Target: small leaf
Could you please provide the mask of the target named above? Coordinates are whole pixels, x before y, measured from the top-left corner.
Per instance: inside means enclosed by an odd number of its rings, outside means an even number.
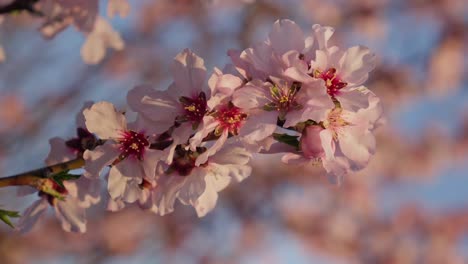
[[[15,211],[11,211],[5,210],[0,209],[0,220],[7,224],[8,225],[12,228],[14,228],[14,226],[12,223],[10,218],[15,218],[20,217],[19,212]]]
[[[68,173],[69,171],[70,170],[66,170],[61,172],[60,172],[51,176],[50,178],[61,187],[64,188],[63,181],[74,180],[75,180],[79,179],[81,175],[77,175]]]

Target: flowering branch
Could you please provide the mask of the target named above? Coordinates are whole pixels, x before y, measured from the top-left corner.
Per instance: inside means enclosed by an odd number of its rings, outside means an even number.
[[[233,182],[240,182],[251,175],[252,169],[249,163],[255,153],[267,154],[283,153],[281,160],[290,165],[313,165],[322,166],[327,176],[338,183],[347,175],[365,168],[375,152],[375,141],[373,130],[379,125],[382,112],[379,98],[363,84],[375,66],[375,56],[366,47],[356,46],[343,50],[327,43],[335,30],[317,25],[312,26],[312,34],[308,36],[291,20],[277,20],[267,40],[243,51],[228,51],[232,63],[208,75],[203,59],[187,48],[175,57],[171,70],[173,81],[167,90],[157,90],[147,85],[136,86],[127,93],[127,102],[130,109],[137,114],[136,119],[130,120],[110,102],[87,103],[77,117],[76,137],[66,140],[57,137],[50,140],[51,150],[46,160],[48,167],[1,179],[0,187],[26,185],[36,188],[39,192],[39,199],[30,206],[19,220],[18,230],[29,230],[42,212],[52,205],[65,231],[86,232],[86,209],[100,201],[100,183],[105,180],[109,197],[107,207],[110,211],[118,211],[132,204],[160,215],[172,213],[176,201],[193,207],[200,218],[215,208],[219,192]],[[83,176],[68,174],[69,170],[84,167]]]

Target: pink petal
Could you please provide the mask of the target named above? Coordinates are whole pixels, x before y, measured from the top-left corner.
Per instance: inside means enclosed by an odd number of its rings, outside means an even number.
[[[188,205],[193,205],[198,198],[202,195],[205,190],[206,186],[205,179],[206,173],[204,169],[199,168],[195,168],[189,176],[186,176],[183,185],[179,191],[178,198],[183,204]]]
[[[238,88],[242,86],[243,82],[243,80],[236,76],[231,74],[222,74],[221,76],[217,76],[216,82],[214,87],[212,87],[212,94],[214,94],[217,92],[219,92],[227,96],[229,96]]]
[[[190,140],[190,148],[194,151],[202,142],[205,137],[213,131],[214,131],[219,124],[219,123],[214,117],[210,116],[204,116],[202,126],[199,130]]]
[[[186,49],[175,57],[174,62],[171,68],[172,73],[175,85],[176,95],[181,96],[194,96],[193,92],[198,92],[202,91],[202,88],[205,87],[206,69],[204,65],[204,60],[188,49]]]
[[[277,127],[277,117],[278,115],[276,111],[268,111],[258,110],[250,113],[245,123],[240,130],[239,136],[240,136],[242,140],[250,144],[254,144],[265,139],[273,134]]]
[[[340,66],[337,70],[339,73],[341,78],[347,82],[352,85],[359,85],[366,81],[368,77],[368,73],[374,69],[376,65],[376,59],[375,55],[368,48],[361,46],[355,46],[348,49],[343,56],[340,61]]]
[[[198,156],[195,162],[195,166],[199,166],[202,164],[206,163],[209,157],[214,155],[223,146],[227,139],[229,134],[228,130],[223,130],[222,134],[220,136],[211,147],[210,147],[204,152]]]
[[[363,129],[351,127],[338,135],[339,144],[342,152],[348,158],[352,161],[353,169],[357,170],[363,168],[367,165],[375,147],[375,141],[374,137],[371,132],[365,131],[360,131]]]
[[[355,88],[350,88],[346,87],[340,90],[336,97],[340,103],[343,109],[355,112],[361,109],[367,108],[369,105],[369,97],[371,93],[365,86],[360,86]]]
[[[143,169],[143,162],[133,157],[128,157],[123,160],[112,167],[114,167],[120,172],[122,176],[126,177],[130,177],[143,179],[146,175],[145,176],[145,172]]]
[[[115,167],[115,166],[110,169],[109,174],[107,187],[111,198],[116,199],[122,197],[125,191],[126,186],[127,182],[127,179],[123,177],[119,170],[118,171]]]
[[[252,154],[244,149],[245,148],[236,147],[232,148],[226,147],[219,151],[217,155],[210,158],[210,163],[214,163],[222,165],[228,164],[243,165],[247,164],[250,160],[252,156]]]
[[[40,198],[42,199],[37,200],[26,209],[21,216],[18,221],[17,227],[16,228],[22,232],[26,232],[30,231],[36,222],[43,216],[47,209],[49,205],[47,199],[46,199]]]
[[[216,205],[218,197],[218,193],[217,192],[213,187],[211,181],[212,177],[208,177],[210,178],[206,180],[206,186],[204,191],[192,204],[192,205],[195,209],[198,217],[202,217],[212,210],[213,210]]]
[[[85,165],[84,167],[85,171],[84,176],[91,178],[98,178],[102,169],[106,166],[112,164],[113,161],[118,157],[120,153],[116,145],[108,142],[107,141],[104,145],[96,147],[93,151],[87,150],[84,152],[83,157],[85,161]]]
[[[71,160],[76,158],[76,154],[69,148],[66,146],[65,142],[66,141],[61,138],[56,137],[49,139],[49,143],[51,147],[49,154],[46,159],[45,162],[48,166],[53,165]]]
[[[145,153],[144,160],[140,163],[143,168],[144,174],[144,178],[152,179],[156,178],[155,177],[156,166],[163,156],[163,151],[157,150],[147,149]]]
[[[174,209],[173,207],[178,194],[180,190],[184,184],[186,178],[176,175],[168,175],[159,180],[153,194],[153,200],[154,206],[153,210],[157,211],[160,215],[164,215],[172,212]]]
[[[314,79],[308,74],[307,75],[307,70],[305,71],[296,67],[290,67],[285,70],[284,75],[285,76],[299,82],[304,83],[310,82],[310,81]]]
[[[310,159],[308,159],[301,155],[293,153],[288,153],[284,155],[283,155],[281,159],[282,161],[283,162],[290,165],[302,165],[306,164],[310,162]]]
[[[87,224],[85,209],[79,206],[79,201],[72,197],[67,196],[65,201],[56,201],[55,206],[54,204],[55,212],[57,217],[61,222],[62,229],[68,232],[73,232],[86,233],[86,222]]]
[[[331,160],[334,159],[335,151],[335,145],[334,143],[332,131],[329,130],[329,129],[325,129],[320,132],[320,135],[322,147],[325,153],[325,156],[327,160]]]
[[[327,172],[327,176],[329,180],[331,183],[340,185],[343,182],[344,176],[349,174],[350,173],[349,164],[347,160],[345,158],[341,157],[337,157],[337,158],[331,160],[325,159],[321,160],[324,168]]]
[[[240,54],[241,58],[252,65],[255,69],[263,73],[261,77],[257,77],[263,80],[270,75],[276,76],[280,76],[283,70],[281,66],[282,64],[280,59],[274,55],[271,46],[263,42],[252,45],[253,48],[246,49]]]
[[[316,24],[312,26],[314,38],[315,42],[317,46],[317,49],[327,49],[328,47],[328,43],[329,39],[333,36],[334,30],[332,27],[322,26],[318,24]]]
[[[79,179],[71,181],[65,181],[64,184],[69,193],[69,196],[75,197],[78,201],[80,206],[84,208],[88,208],[92,205],[96,204],[100,201],[101,183],[101,179],[91,179],[82,176]]]
[[[174,100],[170,90],[166,91],[157,91],[148,86],[143,85],[141,86],[137,86],[128,92],[127,97],[127,103],[132,110],[141,114],[147,119],[157,123],[151,127],[158,134],[164,132],[173,125],[177,115],[181,114],[181,107],[180,103]]]
[[[103,101],[101,102],[95,103],[92,107],[83,111],[84,116],[86,121],[86,128],[92,133],[96,134],[99,138],[104,139],[114,139],[120,137],[120,132],[126,130],[126,119],[124,115],[116,110],[112,103],[107,102]]]
[[[304,35],[300,27],[294,22],[290,20],[285,19],[283,20],[277,20],[274,24],[273,29],[269,35],[269,40],[275,52],[281,55],[291,50],[295,50],[301,52],[304,48]]]
[[[269,83],[264,83],[260,81],[257,80],[250,82],[243,87],[239,89],[234,92],[232,101],[234,105],[240,108],[244,109],[261,108],[270,101],[268,100],[269,96],[269,89],[272,85]]]

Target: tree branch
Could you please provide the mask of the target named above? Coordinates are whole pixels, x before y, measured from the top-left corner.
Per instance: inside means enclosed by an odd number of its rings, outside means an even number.
[[[11,186],[15,186],[28,185],[37,188],[43,184],[43,180],[47,178],[51,175],[67,170],[77,169],[82,167],[84,164],[83,158],[77,158],[69,161],[45,167],[27,172],[11,176],[2,178],[0,178],[0,188],[5,187]]]
[[[34,15],[40,16],[44,15],[42,13],[34,8],[34,4],[35,4],[40,0],[16,0],[11,3],[4,6],[0,6],[0,14],[9,14],[15,12],[26,11]]]

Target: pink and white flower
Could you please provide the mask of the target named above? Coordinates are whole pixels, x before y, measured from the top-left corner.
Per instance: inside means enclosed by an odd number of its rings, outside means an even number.
[[[205,114],[208,110],[207,101],[210,96],[210,91],[205,83],[206,79],[206,70],[203,59],[199,57],[191,51],[187,49],[175,56],[171,71],[174,81],[166,91],[161,91],[155,90],[146,85],[136,87],[128,92],[127,101],[131,109],[144,117],[145,119],[154,123],[154,127],[151,128],[154,133],[160,134],[165,132],[177,122],[181,124],[186,123],[196,127],[202,120]]]
[[[263,122],[259,119],[258,121],[263,123],[276,124],[277,117],[284,122],[284,127],[294,127],[297,123],[306,121],[310,119],[317,121],[322,120],[325,116],[326,111],[334,106],[332,102],[328,100],[325,92],[317,86],[317,82],[297,83],[299,82],[289,82],[282,79],[272,78],[267,82],[262,82],[258,80],[254,80],[241,89],[237,90],[233,96],[233,103],[236,105],[245,109],[250,109],[265,110],[261,115],[266,115]]]
[[[91,178],[99,176],[104,167],[112,165],[108,177],[108,189],[110,194],[113,199],[123,198],[129,202],[135,202],[135,198],[134,189],[130,188],[130,183],[134,181],[139,184],[145,178],[154,179],[156,165],[162,155],[161,151],[150,149],[150,143],[142,128],[128,126],[124,115],[118,112],[111,103],[105,102],[99,102],[82,112],[85,117],[87,130],[95,134],[101,139],[106,141],[104,145],[96,147],[93,151],[86,150],[83,156],[85,160],[85,176]]]
[[[153,212],[163,215],[173,212],[175,200],[179,200],[182,204],[194,207],[198,216],[203,217],[215,207],[218,197],[218,192],[224,189],[233,181],[240,182],[251,174],[251,168],[248,164],[251,157],[250,153],[244,149],[236,147],[234,148],[225,147],[214,156],[210,157],[204,164],[197,166],[195,162],[198,154],[203,151],[200,147],[197,151],[186,150],[185,148],[177,148],[173,163],[170,166],[161,162],[157,173],[156,186],[151,193],[151,197],[144,207],[150,208]]]
[[[161,134],[167,132],[172,129],[170,134],[174,143],[170,146],[167,157],[167,162],[170,163],[176,146],[180,144],[185,144],[193,132],[199,125],[202,121],[205,115],[209,111],[208,100],[211,94],[206,84],[206,70],[203,59],[198,56],[190,50],[186,49],[175,57],[171,70],[174,81],[166,91],[159,91],[145,85],[136,87],[130,91],[127,96],[127,101],[131,109],[135,111],[139,114],[139,119],[147,123],[149,131],[157,134]]]
[[[17,229],[23,232],[27,232],[32,229],[35,223],[43,217],[49,206],[53,206],[56,217],[60,220],[63,230],[70,232],[77,232],[82,233],[86,232],[86,209],[89,204],[84,203],[85,201],[91,203],[91,201],[84,199],[80,201],[78,198],[79,197],[77,185],[76,181],[64,181],[63,183],[65,188],[60,187],[50,179],[50,183],[54,185],[54,189],[58,192],[66,196],[64,200],[60,200],[48,194],[40,192],[38,194],[40,198],[28,207],[23,213],[18,222]]]
[[[54,209],[57,217],[61,222],[62,226],[65,231],[81,232],[82,233],[86,231],[86,209],[100,201],[100,179],[81,176],[79,179],[67,181],[63,182],[65,189],[51,181],[54,189],[65,196],[64,200],[60,200],[46,193],[39,192],[40,199],[36,201],[29,207],[25,211],[19,221],[18,229],[24,232],[29,231],[51,205]],[[52,138],[49,142],[51,147],[49,154],[44,162],[49,166],[68,161],[81,157],[86,149],[91,149],[95,147],[97,143],[95,136],[85,129],[84,119],[81,112],[76,116],[77,130],[77,137],[67,140],[57,137]],[[17,194],[21,196],[37,193],[36,190],[30,187],[20,187]],[[83,109],[90,106],[93,102],[86,102]]]
[[[233,50],[229,50],[228,54],[239,72],[246,80],[259,79],[264,81],[273,76],[278,78],[287,77],[286,70],[292,68],[302,72],[307,72],[309,68],[308,65],[311,60],[315,58],[315,51],[318,49],[328,49],[328,42],[334,31],[332,27],[322,27],[316,24],[312,28],[312,35],[306,36],[299,26],[293,21],[285,19],[275,21],[272,31],[271,31],[266,41],[258,43],[247,49],[241,52]]]
[[[366,95],[368,99],[368,107],[357,110],[350,110],[343,108],[336,108],[332,109],[328,112],[327,117],[320,125],[314,125],[306,127],[302,135],[300,143],[302,153],[289,153],[283,156],[283,161],[287,163],[300,163],[321,160],[324,167],[331,179],[340,182],[343,176],[349,173],[360,170],[366,166],[375,151],[375,138],[372,132],[379,123],[382,113],[382,109],[379,98],[370,92]]]

